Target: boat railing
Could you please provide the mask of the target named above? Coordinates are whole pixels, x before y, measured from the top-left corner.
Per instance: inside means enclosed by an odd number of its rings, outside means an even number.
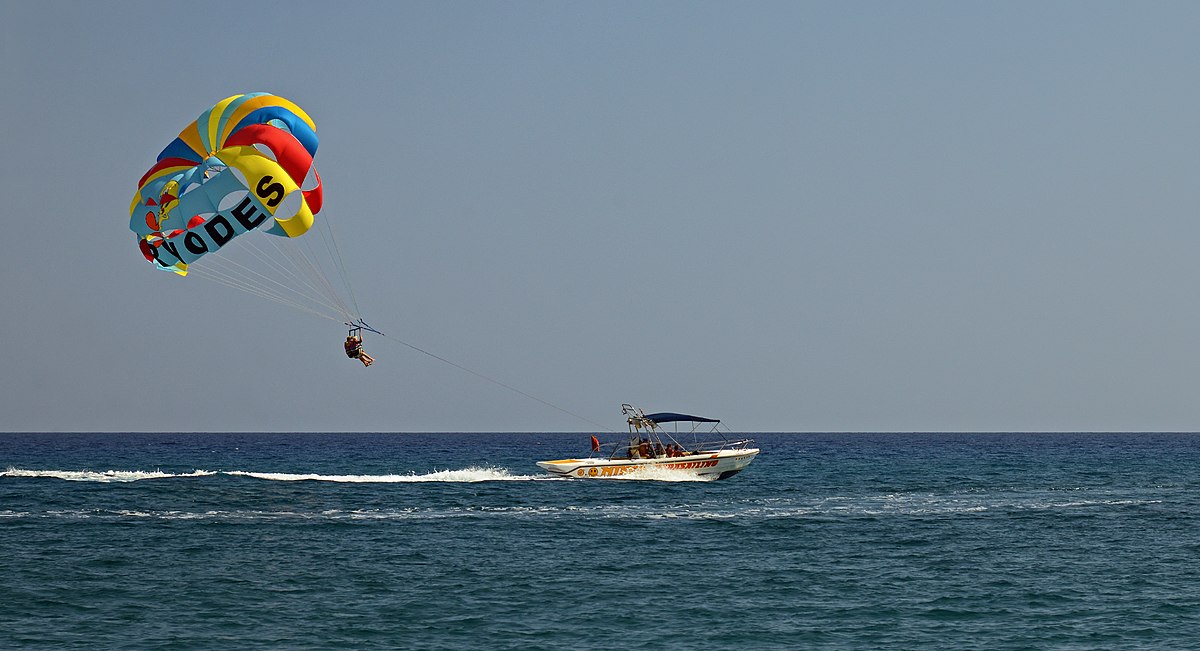
[[[684,450],[684,456],[718,452],[724,450],[738,450],[747,448],[750,444],[755,443],[753,439],[746,438],[733,440],[727,439],[719,439],[708,441],[699,441],[687,443],[679,442],[679,446]],[[611,459],[626,458],[638,458],[640,454],[639,450],[641,443],[625,444],[617,443],[604,445],[602,450],[608,450],[608,453],[603,455]],[[638,451],[637,457],[633,454]]]
[[[745,449],[755,440],[747,438],[745,439],[738,439],[734,440],[724,439],[702,442],[695,444],[695,448],[705,451],[718,451],[730,449]]]

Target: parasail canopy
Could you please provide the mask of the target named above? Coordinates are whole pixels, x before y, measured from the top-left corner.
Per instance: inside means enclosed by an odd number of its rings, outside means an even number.
[[[130,206],[129,229],[134,233],[142,255],[157,269],[212,281],[340,323],[375,331],[363,322],[330,219],[314,217],[323,209],[323,187],[313,161],[319,144],[313,119],[295,103],[273,94],[258,92],[229,96],[202,113],[162,150],[153,166],[141,178]]]
[[[156,162],[141,178],[130,208],[130,229],[135,233],[142,256],[159,268],[186,276],[189,266],[252,229],[284,238],[300,237],[311,228],[322,203],[322,188],[312,161],[319,144],[312,119],[293,102],[266,92],[229,96],[202,114],[160,153]]]

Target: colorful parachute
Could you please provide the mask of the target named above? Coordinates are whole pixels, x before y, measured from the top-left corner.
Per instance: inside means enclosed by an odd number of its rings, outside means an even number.
[[[189,265],[255,228],[271,235],[294,238],[307,233],[322,205],[322,188],[312,162],[318,145],[314,122],[301,108],[284,98],[265,93],[252,93],[228,97],[203,113],[161,152],[155,165],[141,178],[130,208],[130,229],[136,234],[142,255],[158,268],[187,276]]]
[[[289,100],[263,92],[227,97],[203,113],[161,152],[157,161],[141,179],[130,207],[129,228],[135,233],[141,254],[158,269],[205,279],[341,323],[364,327],[330,220],[313,218],[322,208],[324,192],[312,161],[318,145],[313,119]]]

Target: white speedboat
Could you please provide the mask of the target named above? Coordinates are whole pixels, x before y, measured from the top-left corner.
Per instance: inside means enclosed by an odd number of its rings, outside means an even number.
[[[623,403],[622,410],[627,417],[628,435],[614,442],[602,443],[596,436],[592,436],[592,455],[587,457],[536,462],[538,466],[555,476],[594,479],[663,479],[681,475],[710,479],[726,479],[743,470],[759,454],[759,449],[749,446],[754,442],[749,439],[732,440],[721,429],[719,420],[670,412],[644,414],[641,409]],[[690,431],[678,432],[679,423],[690,424]],[[670,433],[660,425],[674,423],[676,429]],[[697,430],[711,423],[713,428],[702,432]]]

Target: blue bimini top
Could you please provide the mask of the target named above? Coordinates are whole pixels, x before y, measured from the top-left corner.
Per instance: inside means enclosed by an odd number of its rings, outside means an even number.
[[[660,413],[646,414],[645,418],[656,423],[683,422],[719,423],[720,419],[712,419],[689,415],[671,412],[658,412]]]

